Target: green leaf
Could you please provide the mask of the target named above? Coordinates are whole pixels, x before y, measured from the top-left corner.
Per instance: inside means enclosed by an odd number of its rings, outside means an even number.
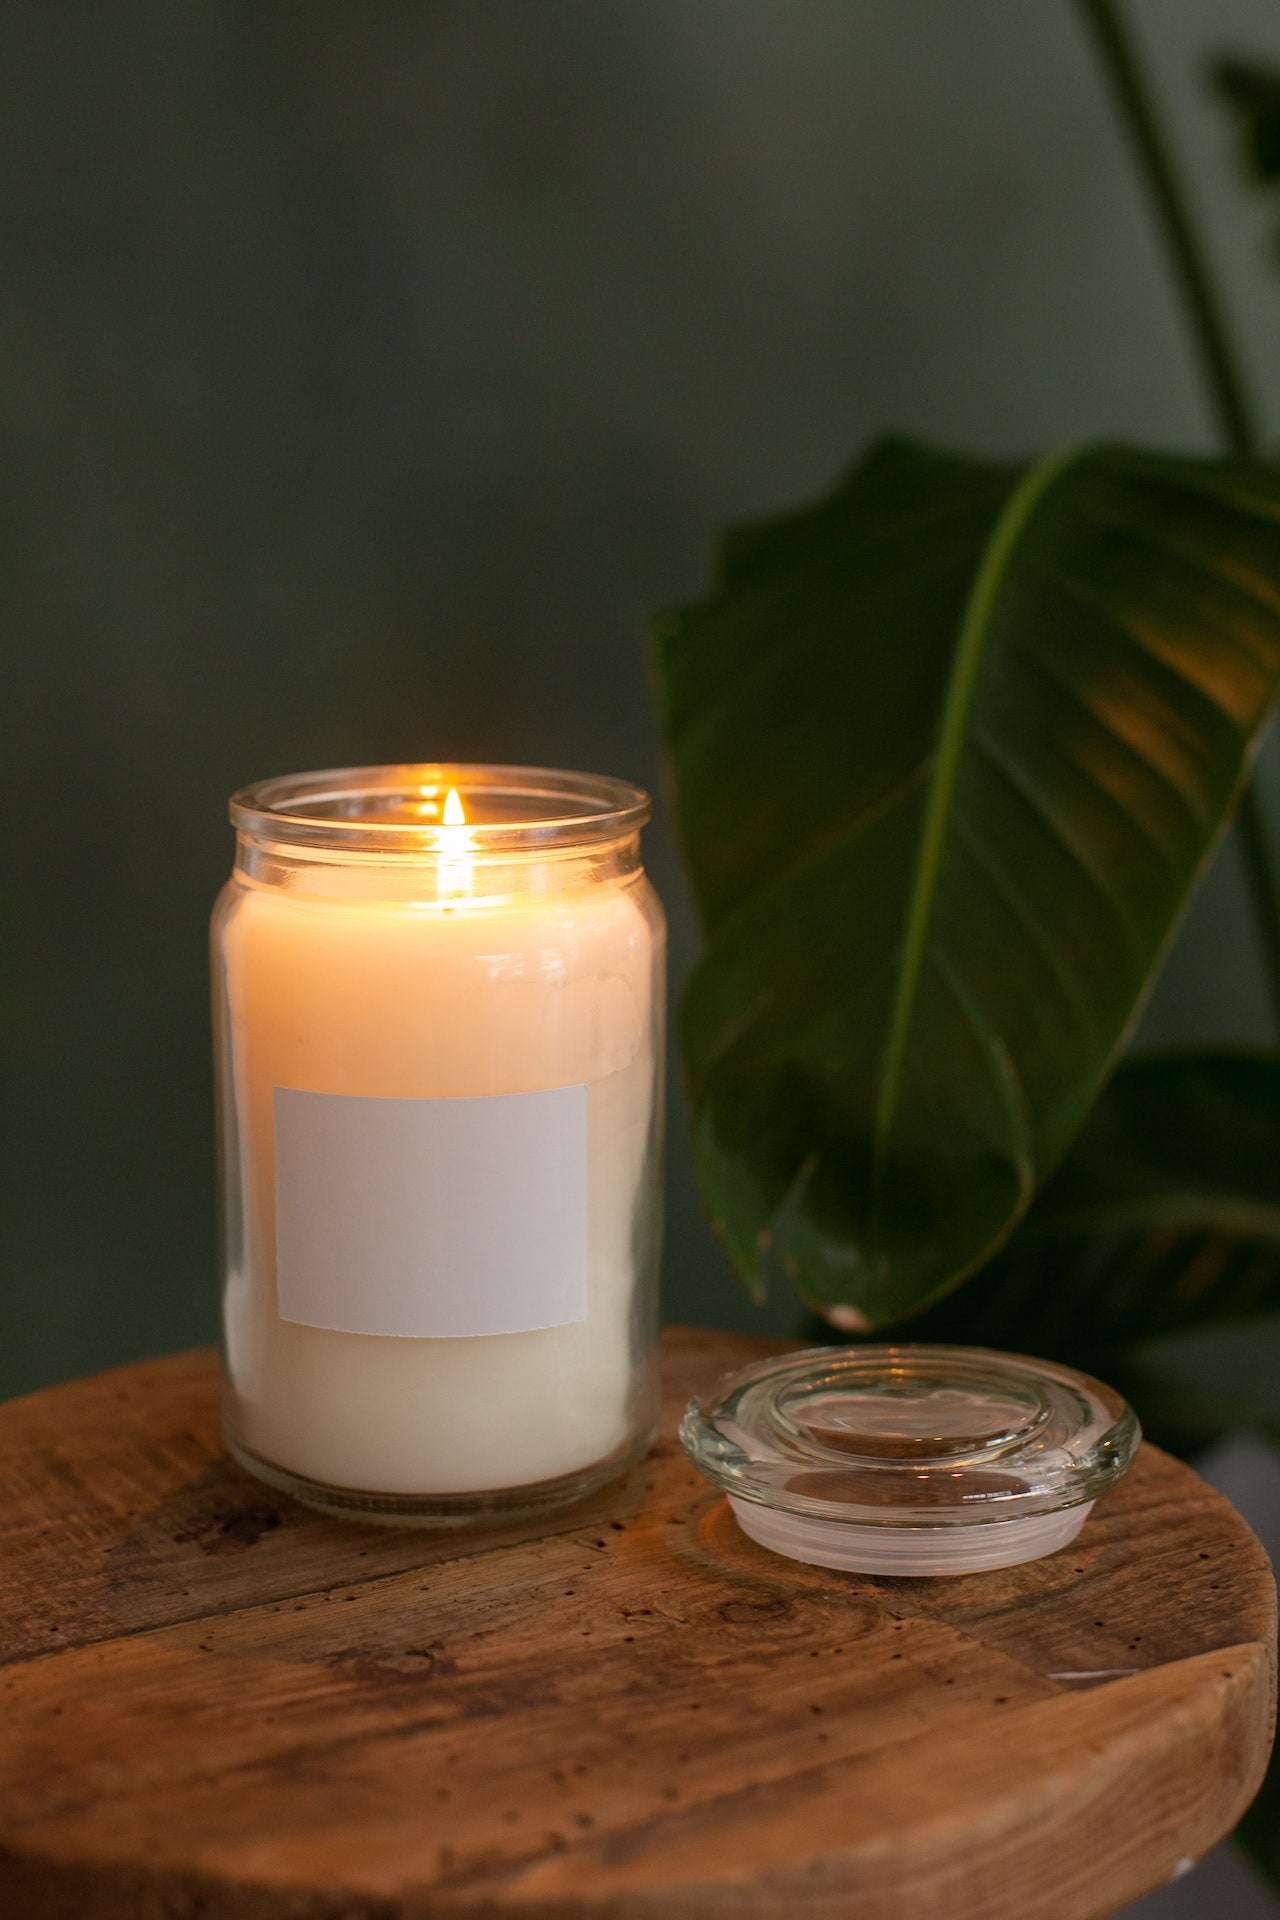
[[[1163,1353],[1161,1338],[1280,1311],[1280,1056],[1224,1050],[1150,1056],[1124,1062],[1107,1086],[1063,1162],[1005,1248],[983,1272],[911,1324],[908,1337],[1015,1347],[1105,1371],[1119,1352],[1145,1341],[1145,1364],[1174,1382],[1192,1378],[1176,1343]],[[1221,1399],[1212,1346],[1205,1349],[1202,1379],[1206,1393]],[[1274,1391],[1280,1432],[1280,1371]]]
[[[1184,1331],[1136,1345],[1108,1362],[1107,1377],[1132,1400],[1151,1436],[1181,1453],[1192,1452],[1228,1430],[1252,1430],[1280,1440],[1280,1309],[1246,1319]]]
[[[844,1325],[881,1324],[918,1309],[994,1254],[1067,1146],[1110,1071],[1185,900],[1229,816],[1280,680],[1280,478],[1261,463],[1192,461],[1103,447],[1016,471],[895,442],[879,445],[828,501],[728,539],[715,596],[658,625],[659,676],[679,824],[709,943],[685,999],[682,1032],[700,1180],[731,1257],[756,1289],[777,1265],[813,1304],[844,1309]]]
[[[1222,58],[1213,67],[1213,79],[1217,88],[1237,115],[1244,138],[1244,154],[1247,173],[1258,183],[1268,184],[1280,179],[1280,71],[1255,61],[1235,58]]]
[[[1280,71],[1252,60],[1225,58],[1214,64],[1212,75],[1216,88],[1232,110],[1242,137],[1242,157],[1245,176],[1254,185],[1273,190],[1280,179]]]

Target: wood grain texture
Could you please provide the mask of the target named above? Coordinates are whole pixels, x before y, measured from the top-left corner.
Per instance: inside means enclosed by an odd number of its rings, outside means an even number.
[[[673,1423],[690,1390],[765,1350],[763,1341],[684,1331],[668,1335],[664,1434],[651,1460],[604,1494],[547,1525],[432,1534],[357,1527],[316,1516],[250,1481],[220,1453],[215,1359],[203,1353],[128,1368],[0,1407],[0,1912],[9,1920],[414,1920],[440,1914],[550,1920],[935,1920],[1093,1920],[1157,1884],[1228,1831],[1258,1785],[1272,1734],[1276,1599],[1264,1553],[1235,1512],[1184,1467],[1149,1448],[1072,1548],[1042,1563],[958,1580],[887,1581],[800,1567],[750,1543],[678,1452]]]

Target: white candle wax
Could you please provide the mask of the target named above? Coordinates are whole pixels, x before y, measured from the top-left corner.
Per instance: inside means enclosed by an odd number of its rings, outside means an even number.
[[[616,1453],[632,1429],[633,1313],[646,1184],[655,1148],[655,997],[662,993],[662,913],[639,872],[588,884],[542,872],[537,891],[521,891],[518,863],[497,870],[500,891],[467,858],[422,886],[402,869],[389,889],[384,867],[335,864],[300,873],[288,887],[235,877],[216,916],[224,970],[224,1056],[233,1106],[240,1225],[229,1233],[225,1316],[232,1438],[249,1454],[318,1484],[404,1496],[482,1493],[570,1476]],[[276,1285],[274,1098],[278,1088],[381,1098],[439,1100],[579,1086],[587,1087],[587,1317],[572,1324],[472,1337],[416,1338],[336,1331],[281,1318]],[[421,1286],[432,1287],[431,1247],[422,1248]]]

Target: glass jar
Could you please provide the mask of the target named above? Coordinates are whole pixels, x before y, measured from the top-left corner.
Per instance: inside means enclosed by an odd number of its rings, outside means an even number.
[[[555,1507],[597,1488],[643,1454],[655,1428],[664,1004],[665,916],[640,864],[639,835],[651,806],[640,789],[595,776],[495,766],[411,765],[328,772],[267,781],[232,798],[237,863],[213,913],[212,944],[224,1218],[225,1438],[250,1473],[326,1511],[396,1522],[439,1522]]]

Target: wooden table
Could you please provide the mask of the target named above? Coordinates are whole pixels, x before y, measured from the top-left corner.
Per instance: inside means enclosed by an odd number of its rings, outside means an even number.
[[[766,1349],[766,1343],[708,1333],[669,1334],[667,1415],[655,1456],[626,1481],[548,1526],[440,1534],[362,1528],[314,1516],[240,1474],[218,1448],[215,1358],[204,1352],[131,1367],[0,1407],[0,1913],[7,1919],[398,1920],[430,1915],[609,1920],[1078,1920],[1108,1913],[1192,1862],[1232,1826],[1257,1786],[1271,1737],[1276,1598],[1263,1551],[1234,1511],[1184,1467],[1151,1448],[1071,1549],[1030,1567],[952,1580],[894,1582],[807,1569],[755,1548],[678,1453],[673,1422],[690,1389]]]

